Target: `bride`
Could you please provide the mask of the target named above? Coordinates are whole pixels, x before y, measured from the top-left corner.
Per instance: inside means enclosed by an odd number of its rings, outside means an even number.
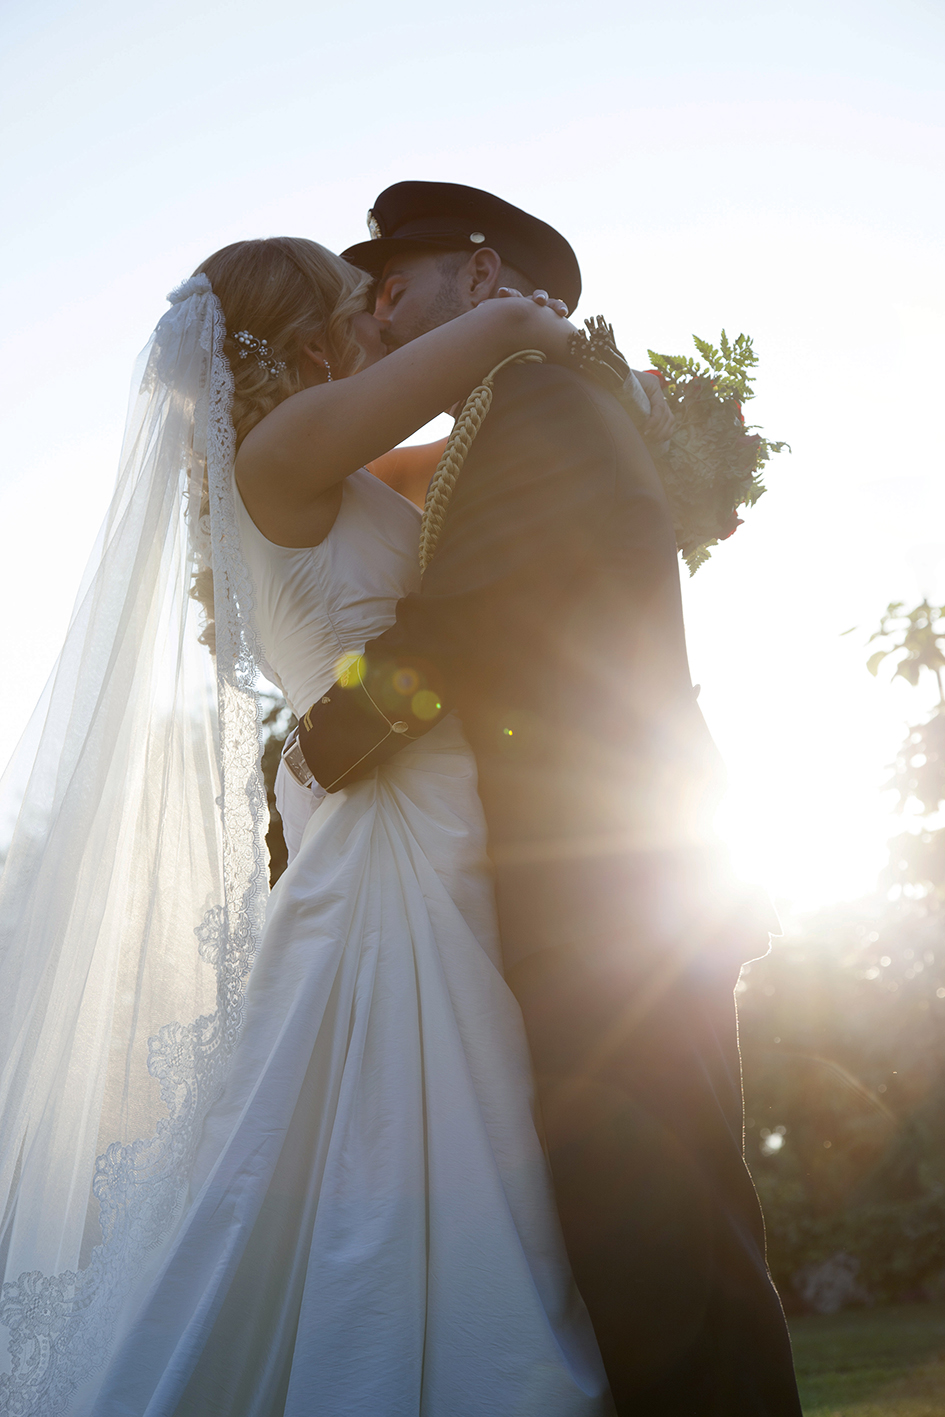
[[[277,238],[237,243],[215,254],[175,293],[147,348],[127,427],[117,489],[54,675],[3,785],[19,814],[0,883],[0,946],[6,986],[0,1004],[0,1254],[6,1279],[0,1313],[10,1350],[0,1374],[0,1410],[21,1417],[224,1417],[585,1417],[610,1410],[605,1377],[586,1313],[569,1274],[533,1113],[529,1065],[517,1004],[503,981],[474,759],[451,716],[369,778],[320,802],[291,780],[294,858],[266,904],[265,798],[260,779],[256,682],[261,669],[302,712],[393,618],[396,601],[417,586],[418,510],[364,467],[460,398],[498,361],[524,347],[563,361],[572,326],[540,298],[489,301],[386,356],[369,305],[369,279],[312,241]]]

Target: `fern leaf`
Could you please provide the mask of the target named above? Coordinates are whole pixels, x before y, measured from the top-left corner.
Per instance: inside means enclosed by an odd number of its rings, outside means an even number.
[[[717,367],[722,364],[722,358],[720,352],[707,341],[693,335],[693,342],[698,350],[710,367],[710,372],[716,372]]]

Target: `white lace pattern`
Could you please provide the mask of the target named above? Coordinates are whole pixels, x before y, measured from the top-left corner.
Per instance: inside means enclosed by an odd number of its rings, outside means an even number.
[[[10,1417],[57,1417],[73,1411],[74,1392],[110,1356],[132,1285],[158,1260],[181,1215],[195,1146],[240,1029],[244,986],[262,924],[268,890],[266,795],[260,769],[259,657],[251,627],[251,582],[242,562],[233,493],[232,375],[223,352],[224,316],[205,276],[182,285],[152,337],[127,428],[118,485],[56,672],[8,782],[21,809],[0,885],[0,958],[13,992],[0,1071],[0,1144],[9,1164],[0,1173],[0,1260],[7,1264],[0,1319],[8,1331],[9,1357],[0,1377],[0,1411]],[[216,633],[215,704],[211,655],[198,641],[197,609],[187,593],[196,564],[212,560]],[[194,516],[206,470],[210,523]],[[80,1258],[71,1268],[44,1269],[51,1254]],[[47,1178],[34,1203],[35,1177]]]

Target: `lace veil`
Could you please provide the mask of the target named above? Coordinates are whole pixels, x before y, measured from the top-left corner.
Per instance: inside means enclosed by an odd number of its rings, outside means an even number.
[[[250,593],[240,553],[232,486],[231,373],[223,353],[224,315],[205,275],[198,275],[174,292],[137,369],[115,493],[83,583],[57,666],[0,789],[0,822],[14,823],[0,878],[0,1248],[0,1413],[45,1417],[71,1410],[75,1387],[108,1357],[130,1286],[155,1267],[182,1211],[192,1150],[239,1029],[243,989],[267,897],[266,800],[260,772],[257,655],[249,626]],[[189,593],[196,570],[213,566],[216,655],[199,642],[201,610]]]

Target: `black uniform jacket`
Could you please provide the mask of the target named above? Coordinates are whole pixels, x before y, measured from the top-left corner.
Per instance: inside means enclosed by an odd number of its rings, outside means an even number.
[[[509,366],[497,379],[495,397],[458,480],[441,538],[418,593],[399,602],[396,624],[367,646],[362,660],[304,718],[299,740],[318,781],[333,791],[362,776],[456,709],[475,753],[493,858],[506,893],[502,936],[522,935],[514,953],[527,952],[575,929],[573,916],[599,895],[600,867],[677,855],[692,839],[718,777],[717,757],[696,704],[686,656],[675,539],[659,477],[638,431],[616,400],[581,373],[554,366]],[[576,874],[585,882],[581,903],[557,901],[552,884]],[[530,924],[514,923],[508,883],[523,902]],[[538,921],[529,878],[546,904]]]

